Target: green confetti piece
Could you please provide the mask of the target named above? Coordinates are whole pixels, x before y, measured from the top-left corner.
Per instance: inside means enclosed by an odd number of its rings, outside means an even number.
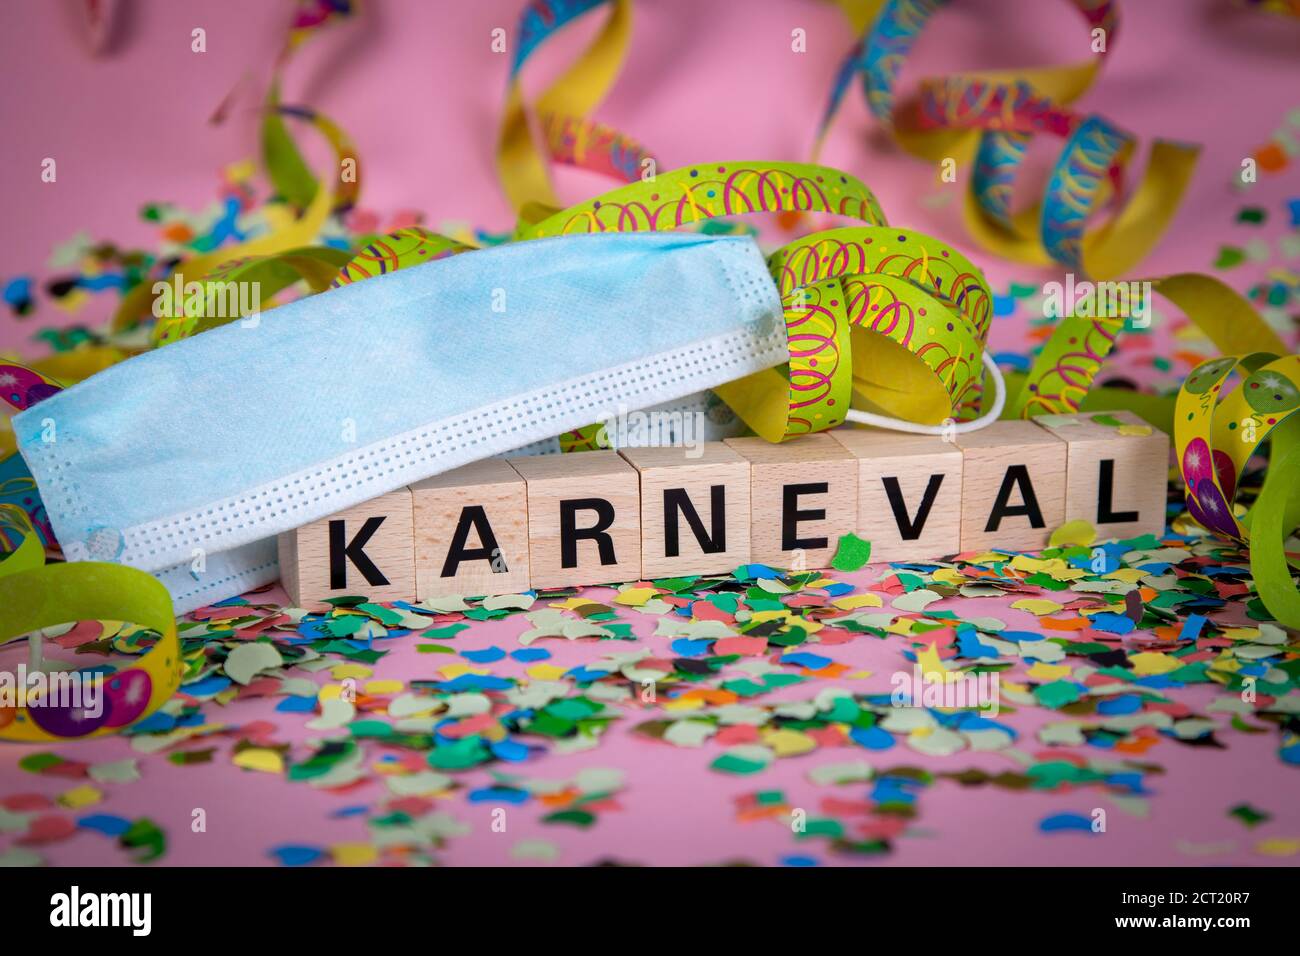
[[[1245,261],[1245,254],[1243,250],[1237,247],[1231,246],[1222,246],[1219,251],[1217,256],[1212,266],[1217,269],[1228,269],[1236,266]]]
[[[1057,709],[1079,700],[1082,694],[1079,688],[1069,681],[1059,680],[1033,688],[1033,694],[1040,703],[1049,708]]]
[[[1236,818],[1249,828],[1253,828],[1259,824],[1272,819],[1272,814],[1259,810],[1248,804],[1239,804],[1229,810],[1229,815]]]
[[[456,651],[452,648],[444,645],[436,644],[421,644],[416,647],[418,653],[456,654]]]
[[[720,772],[742,775],[747,775],[759,772],[767,767],[767,763],[742,757],[732,754],[722,754],[710,764],[711,768]]]
[[[850,572],[858,570],[869,563],[871,552],[871,543],[851,533],[840,536],[836,553],[830,565],[833,569],[844,572]]]
[[[41,773],[45,770],[62,764],[66,762],[63,758],[55,754],[45,752],[24,756],[19,762],[19,768],[34,773]]]
[[[567,809],[543,817],[541,822],[549,824],[567,824],[586,829],[596,822],[596,816],[589,811],[574,809]]]
[[[468,628],[470,626],[462,623],[454,623],[441,627],[431,628],[422,632],[422,636],[438,640],[447,640],[454,639],[458,633]]]

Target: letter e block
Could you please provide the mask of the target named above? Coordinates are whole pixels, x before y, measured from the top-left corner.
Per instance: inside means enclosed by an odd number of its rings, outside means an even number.
[[[871,561],[910,561],[944,557],[961,551],[962,453],[954,444],[936,436],[914,435],[873,428],[844,426],[827,432],[858,460],[858,488],[857,535],[872,543]]]
[[[963,452],[963,477],[961,547],[963,551],[994,549],[1029,552],[1046,546],[1051,533],[1064,522],[1066,444],[1031,421],[1003,420],[974,432],[956,435],[956,444]]]
[[[1067,443],[1066,520],[1084,519],[1095,526],[1099,539],[1135,537],[1147,533],[1162,535],[1165,528],[1167,475],[1169,464],[1170,437],[1130,411],[1076,413],[1036,420],[1037,424]]]
[[[532,588],[552,588],[638,580],[640,573],[640,507],[638,472],[614,451],[594,451],[511,459],[511,464],[527,483],[530,571]]]
[[[693,448],[678,447],[624,448],[620,454],[640,472],[642,555],[642,578],[728,572],[750,561],[750,465],[745,458],[722,442],[707,442]]]
[[[826,433],[802,436],[782,443],[771,443],[757,437],[726,439],[726,443],[751,463],[751,562],[797,570],[829,567],[842,535],[851,532],[856,524],[858,465],[852,454]]]
[[[491,457],[415,483],[409,487],[413,496],[416,592],[420,599],[452,595],[474,596],[517,593],[530,589],[526,482],[506,460]]]
[[[411,490],[402,488],[277,536],[282,584],[295,605],[346,595],[363,595],[375,601],[414,600],[416,592]]]

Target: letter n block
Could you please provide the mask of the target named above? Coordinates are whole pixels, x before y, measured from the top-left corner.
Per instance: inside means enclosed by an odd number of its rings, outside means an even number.
[[[639,471],[641,500],[642,578],[727,572],[750,561],[750,465],[745,458],[722,442],[707,442],[693,448],[677,447],[625,448],[619,453]]]
[[[962,551],[960,540],[962,491],[962,453],[954,444],[936,436],[913,435],[873,428],[843,426],[828,433],[857,458],[859,480],[856,534],[872,544],[871,561],[910,561],[943,557]]]
[[[1147,533],[1162,535],[1165,527],[1167,474],[1169,466],[1170,437],[1130,411],[1076,413],[1045,418],[1035,422],[1067,443],[1066,520],[1083,519],[1095,525],[1099,539],[1135,537]]]
[[[640,507],[638,472],[614,451],[595,451],[510,459],[513,466],[527,483],[528,521],[532,588],[552,588],[636,580],[640,575]]]
[[[963,477],[961,547],[963,551],[994,549],[1014,551],[1038,550],[1046,546],[1051,533],[1064,522],[1066,444],[1031,421],[1004,419],[980,430],[956,436],[956,443],[963,453]]]
[[[282,584],[295,605],[346,595],[363,595],[375,601],[412,600],[416,594],[411,490],[402,488],[277,536]]]
[[[771,443],[757,437],[726,439],[726,443],[751,463],[751,562],[797,570],[829,567],[841,536],[852,531],[856,523],[858,466],[854,456],[826,433],[802,436],[782,443]]]
[[[517,593],[530,589],[526,482],[506,460],[491,457],[418,482],[409,487],[413,496],[416,593],[420,599],[452,595],[483,595]]]

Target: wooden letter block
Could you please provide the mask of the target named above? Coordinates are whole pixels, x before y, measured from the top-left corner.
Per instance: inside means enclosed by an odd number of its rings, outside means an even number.
[[[523,592],[530,588],[526,482],[505,459],[489,458],[416,483],[409,487],[413,496],[416,593],[420,599],[451,595],[475,596]]]
[[[363,595],[375,601],[410,600],[415,596],[412,496],[409,488],[402,488],[277,536],[282,583],[294,604],[347,595]]]
[[[727,439],[726,443],[751,463],[751,562],[798,570],[828,567],[837,549],[839,537],[852,531],[856,523],[858,464],[852,455],[827,433],[817,433],[777,444],[755,437]]]
[[[1098,539],[1133,537],[1147,533],[1162,535],[1165,527],[1167,473],[1169,465],[1169,437],[1130,411],[1077,413],[1036,423],[1067,443],[1065,520],[1083,519],[1096,527]],[[1130,434],[1124,434],[1114,422],[1120,422]]]
[[[971,433],[956,435],[956,445],[964,452],[961,543],[962,551],[993,549],[1017,551],[1037,550],[1046,546],[1051,533],[1064,522],[1066,444],[1031,421],[1005,420]]]
[[[859,497],[856,534],[872,543],[871,561],[908,561],[944,557],[961,551],[962,456],[961,449],[937,436],[912,435],[880,429],[843,426],[829,433],[858,460]]]
[[[528,527],[532,587],[548,588],[630,581],[640,576],[640,509],[638,472],[614,451],[596,451],[511,459],[512,465],[527,481]]]
[[[668,447],[622,449],[621,455],[637,469],[640,477],[642,577],[647,579],[681,575],[727,572],[750,561],[750,466],[747,460],[722,442],[708,442],[694,448]]]

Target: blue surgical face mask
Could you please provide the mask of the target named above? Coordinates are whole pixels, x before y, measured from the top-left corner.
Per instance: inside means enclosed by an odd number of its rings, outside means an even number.
[[[322,293],[132,358],[47,399],[12,420],[19,448],[37,481],[57,537],[70,559],[114,560],[157,573],[182,612],[276,579],[275,535],[450,468],[550,439],[565,431],[685,397],[788,360],[780,302],[756,244],[746,237],[713,238],[678,234],[610,234],[534,240],[452,257]]]

